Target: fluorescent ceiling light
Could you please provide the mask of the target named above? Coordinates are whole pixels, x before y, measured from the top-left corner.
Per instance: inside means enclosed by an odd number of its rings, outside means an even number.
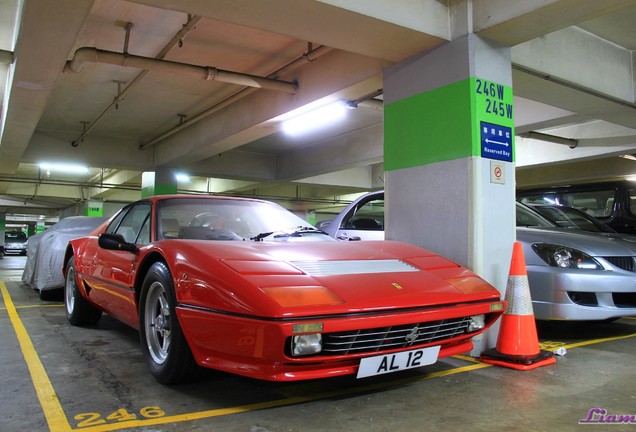
[[[53,163],[40,163],[39,166],[40,168],[49,172],[53,171],[60,172],[68,173],[85,174],[89,172],[89,168],[85,166],[73,164]]]
[[[311,111],[306,112],[292,118],[283,121],[281,125],[283,132],[289,135],[299,135],[306,132],[312,131],[344,119],[347,109],[344,102],[338,101],[317,108]]]
[[[175,175],[175,179],[179,182],[185,183],[190,181],[190,177],[186,174],[180,173],[176,173]]]

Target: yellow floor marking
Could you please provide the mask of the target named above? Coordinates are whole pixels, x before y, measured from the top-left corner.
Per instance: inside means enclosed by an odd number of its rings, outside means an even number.
[[[47,308],[52,307],[50,308],[57,307],[55,308],[64,307],[64,304],[42,304],[40,305],[35,305],[15,306],[16,311],[17,310],[23,309],[38,308]],[[5,310],[8,308],[4,307],[0,307],[0,310]]]
[[[590,345],[606,342],[613,341],[621,340],[636,337],[636,333],[632,334],[613,337],[603,338],[591,340],[568,344],[562,345],[567,349],[568,349]]]
[[[458,354],[460,355],[455,355],[451,357],[474,363],[481,363],[478,358],[473,357],[466,355]]]
[[[25,360],[29,370],[33,384],[48,424],[50,431],[61,432],[71,431],[71,427],[63,410],[57,395],[39,358],[26,329],[20,319],[4,282],[0,280],[0,290],[2,294],[7,312],[13,326]]]

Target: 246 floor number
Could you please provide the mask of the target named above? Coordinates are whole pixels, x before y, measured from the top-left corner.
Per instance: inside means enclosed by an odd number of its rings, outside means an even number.
[[[148,406],[140,409],[139,414],[131,412],[124,408],[119,409],[105,416],[100,413],[83,413],[75,415],[74,419],[78,421],[77,427],[90,427],[110,423],[137,420],[140,416],[147,419],[153,418],[157,418],[165,416],[165,412],[158,406]]]

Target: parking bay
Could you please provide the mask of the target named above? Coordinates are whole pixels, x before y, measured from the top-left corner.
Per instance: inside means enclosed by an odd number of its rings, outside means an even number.
[[[605,409],[608,414],[635,415],[636,373],[633,368],[635,358],[636,320],[626,318],[610,323],[538,323],[541,344],[547,349],[566,348],[568,353],[558,357],[556,365],[523,372],[487,365],[467,356],[455,356],[426,367],[364,379],[349,377],[290,383],[265,382],[203,369],[192,384],[168,387],[157,383],[148,373],[139,348],[138,333],[106,315],[96,327],[78,328],[67,324],[62,301],[42,302],[34,290],[23,285],[15,276],[7,278],[5,273],[0,284],[2,302],[0,306],[1,381],[0,430],[105,431],[109,430],[170,431],[198,430],[213,431],[316,431],[457,430],[470,424],[473,430],[495,430],[510,426],[520,430],[545,430],[556,427],[574,431],[593,408]]]

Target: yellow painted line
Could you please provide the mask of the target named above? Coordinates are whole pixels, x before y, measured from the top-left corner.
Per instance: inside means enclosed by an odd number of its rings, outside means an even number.
[[[627,335],[612,337],[596,339],[587,341],[583,341],[575,343],[568,344],[562,345],[567,349],[591,345],[601,343],[620,340],[632,338],[636,337],[636,333]]]
[[[63,432],[70,431],[71,427],[63,410],[58,397],[39,358],[26,329],[20,319],[4,282],[0,280],[0,288],[8,315],[13,326],[21,349],[29,370],[33,384],[51,432]]]
[[[473,363],[481,363],[478,358],[473,357],[466,355],[458,354],[460,355],[455,355],[451,357],[455,358]]]
[[[25,309],[42,308],[50,308],[48,307],[55,308],[64,307],[64,304],[43,304],[39,305],[35,305],[15,306],[16,311],[17,310]],[[5,310],[8,308],[4,307],[0,307],[0,310]]]

